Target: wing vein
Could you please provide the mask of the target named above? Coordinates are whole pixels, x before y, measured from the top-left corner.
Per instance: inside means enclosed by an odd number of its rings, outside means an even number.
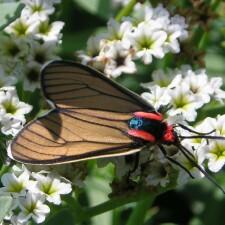
[[[62,114],[66,115],[71,118],[74,118],[81,121],[91,124],[99,125],[99,126],[111,128],[119,131],[123,133],[126,133],[124,131],[116,127],[104,124],[102,124],[95,122],[82,119],[75,116],[73,116],[69,114],[66,112],[62,112]],[[76,111],[75,115],[76,113],[78,114],[80,113],[78,113]]]

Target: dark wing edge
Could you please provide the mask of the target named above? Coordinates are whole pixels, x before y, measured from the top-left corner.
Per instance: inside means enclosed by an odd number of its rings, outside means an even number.
[[[50,104],[52,107],[52,104],[57,108],[56,104],[54,102],[48,94],[46,90],[45,81],[45,73],[47,69],[53,66],[71,66],[76,67],[90,73],[95,76],[103,80],[107,83],[111,85],[122,93],[128,96],[133,101],[135,101],[135,105],[136,104],[143,108],[143,111],[147,111],[151,112],[155,111],[154,107],[149,103],[138,95],[127,88],[119,84],[111,79],[107,78],[104,74],[97,70],[89,66],[84,65],[79,63],[67,60],[54,60],[44,65],[44,66],[41,71],[41,77],[40,75],[41,83],[41,88],[44,96],[48,101],[49,102],[50,100]]]
[[[108,153],[99,155],[97,151],[95,156],[94,154],[91,156],[82,156],[82,158],[69,157],[65,157],[61,159],[55,160],[24,160],[16,159],[16,158],[12,156],[11,145],[9,145],[7,149],[7,153],[10,158],[18,162],[27,164],[36,165],[55,165],[71,163],[85,161],[93,159],[107,158],[114,157],[124,156],[140,152],[142,149],[142,147],[138,148],[134,148],[132,149],[131,147],[127,146],[127,148],[120,148],[122,147],[115,149],[107,149],[105,150],[116,151],[114,152]]]

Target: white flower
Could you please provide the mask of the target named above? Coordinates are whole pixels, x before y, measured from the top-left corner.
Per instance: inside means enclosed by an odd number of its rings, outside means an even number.
[[[223,140],[213,140],[215,141],[210,141],[209,145],[207,146],[208,150],[207,156],[208,162],[208,168],[213,172],[217,172],[220,170],[221,170],[225,163],[225,141]]]
[[[59,59],[58,55],[57,57],[56,54],[56,43],[52,42],[45,42],[42,44],[38,43],[37,41],[33,41],[31,44],[30,52],[27,59],[28,61],[29,62],[34,63],[31,61],[33,61],[42,65],[48,61],[55,59]]]
[[[153,13],[153,9],[149,3],[148,2],[145,4],[137,3],[134,8],[134,10],[132,14],[130,20],[131,18],[131,20],[134,24],[135,25],[136,25],[142,22],[150,21],[152,19]]]
[[[107,24],[108,32],[106,34],[105,38],[112,41],[122,41],[122,43],[124,46],[125,47],[130,47],[130,42],[128,40],[124,40],[124,36],[128,33],[131,32],[132,28],[132,24],[128,21],[123,21],[125,22],[120,23],[113,19],[110,19]]]
[[[183,79],[183,83],[189,86],[189,87],[192,92],[198,99],[200,101],[204,103],[208,103],[210,100],[210,96],[211,94],[212,96],[213,90],[209,84],[207,74],[206,76],[205,70],[193,71],[190,69],[186,71],[185,78]]]
[[[204,138],[192,138],[188,139],[183,139],[182,141],[182,145],[185,146],[186,146],[186,144],[190,147],[196,149],[202,148],[203,150],[208,143],[206,139]],[[208,133],[214,131],[211,128],[207,127],[202,123],[197,125],[198,126],[193,127],[186,123],[187,124],[183,124],[191,130],[201,133]],[[184,136],[194,136],[198,135],[193,133],[178,126],[176,129],[176,131],[179,130],[179,135]]]
[[[30,171],[43,174],[50,173],[45,171],[50,171],[55,174],[62,177],[64,180],[64,177],[69,180],[72,184],[72,185],[80,188],[84,186],[84,184],[83,182],[87,174],[87,170],[86,163],[82,162],[78,163],[79,162],[73,163],[54,165],[38,165],[27,165]],[[71,171],[74,171],[74,173],[69,172]]]
[[[176,154],[175,157],[178,162],[183,166],[191,173],[193,177],[198,178],[204,177],[204,173],[203,175],[198,168],[183,154],[180,151],[179,153],[181,154]],[[199,147],[193,150],[193,144],[189,144],[188,142],[185,142],[185,145],[182,143],[185,147],[193,156],[192,158],[195,163],[199,165],[199,167],[203,168],[204,169],[203,165],[204,159],[205,161],[206,156],[204,148],[199,148]],[[178,185],[185,184],[191,178],[187,172],[182,168],[178,166],[175,167],[179,169],[178,179],[177,180]]]
[[[39,19],[41,20],[46,19],[49,15],[53,13],[54,11],[53,3],[51,1],[47,0],[22,0],[21,2],[25,4],[25,6],[22,11],[21,13],[21,17],[27,18],[31,17],[31,16],[37,20]]]
[[[185,21],[185,18],[179,15],[176,15],[171,18],[171,22],[170,29],[174,31],[174,32],[179,31],[179,37],[177,37],[181,40],[185,40],[188,36],[187,28],[188,26]]]
[[[17,135],[18,132],[22,129],[25,122],[24,120],[18,119],[8,115],[4,116],[1,120],[1,132],[6,135],[10,135],[14,136]]]
[[[204,149],[206,153],[206,157],[208,160],[208,168],[213,172],[218,172],[222,168],[225,163],[225,141],[223,140],[216,140],[210,139],[209,141],[208,139],[208,144],[204,146]],[[225,115],[220,116],[219,114],[216,118],[207,118],[198,126],[201,126],[206,132],[215,130],[214,134],[210,134],[210,136],[215,136],[213,135],[220,136],[224,136],[225,134]]]
[[[178,124],[178,123],[186,125],[187,123],[185,120],[184,115],[181,113],[177,114],[176,114],[172,116],[171,115],[167,115],[167,116],[166,120],[169,125],[171,125]]]
[[[24,164],[20,164],[22,165],[13,165],[12,168],[13,173],[17,176],[19,176],[23,173],[25,172],[23,171],[27,171],[27,173],[31,174],[30,173],[29,170],[27,168]]]
[[[153,14],[153,18],[156,19],[160,19],[165,22],[169,19],[169,13],[167,9],[162,6],[164,5],[160,4],[155,8],[154,9]],[[167,24],[168,23],[165,23],[165,27]]]
[[[149,4],[141,4],[139,3],[135,5],[134,12],[131,19],[130,19],[134,24],[135,25],[139,26],[143,24],[143,23],[147,25],[150,29],[154,30],[163,31],[167,34],[167,37],[163,44],[163,49],[164,53],[170,52],[177,53],[180,51],[180,47],[179,40],[183,40],[187,38],[187,25],[184,18],[178,15],[174,15],[176,16],[170,18],[170,15],[167,9],[166,9],[160,4],[155,8],[154,8]]]
[[[177,40],[180,35],[180,32],[178,31],[174,31],[170,29],[170,26],[167,30],[167,35],[168,35],[166,40],[165,41],[163,45],[164,52],[167,53],[167,52],[178,53],[180,52],[180,45],[178,40]]]
[[[45,219],[46,215],[50,212],[50,208],[47,205],[43,204],[45,199],[44,200],[44,195],[27,192],[26,196],[24,197],[20,197],[19,202],[19,206],[21,210],[21,212],[19,213],[17,218],[19,222],[23,223],[28,221],[31,217],[36,223],[42,223]]]
[[[101,36],[103,35],[94,35],[96,36],[92,36],[88,39],[87,44],[87,54],[92,57],[94,57],[98,55],[99,55],[99,54],[105,43],[103,42],[105,42],[103,37]]]
[[[0,46],[0,52],[1,56],[0,61],[5,67],[5,63],[9,62],[15,64],[16,61],[19,60],[23,59],[28,53],[28,45],[25,41],[24,39],[23,39],[12,37],[5,36],[1,35],[0,38],[1,45]]]
[[[8,25],[4,30],[6,33],[15,35],[17,37],[24,37],[33,34],[35,34],[37,30],[37,28],[38,24],[40,23],[33,18],[32,17],[28,18],[20,17]]]
[[[29,225],[25,222],[22,223],[18,221],[18,217],[16,215],[12,215],[10,219],[11,224],[14,225]]]
[[[221,103],[223,103],[223,101],[225,98],[225,91],[222,90],[221,87],[223,85],[223,81],[221,77],[214,77],[210,79],[210,84],[209,84],[213,90],[213,94],[212,94],[215,99]]]
[[[0,88],[5,87],[3,86],[7,86],[14,85],[17,81],[16,77],[8,75],[8,76],[6,75],[2,67],[1,66],[0,64]]]
[[[12,194],[13,197],[24,196],[26,193],[27,187],[28,187],[34,184],[30,181],[30,174],[28,170],[26,169],[24,169],[20,174],[16,174],[14,171],[6,173],[1,177],[1,181],[4,187],[0,188],[0,193],[8,193]]]
[[[207,132],[211,132],[209,131],[215,130],[215,134],[217,135],[221,135],[224,136],[225,134],[225,115],[219,115],[215,118],[207,117],[202,123],[198,125],[198,127],[200,126]]]
[[[162,46],[165,41],[167,37],[167,36],[166,32],[162,31],[158,31],[153,29],[147,24],[140,24],[134,31],[134,32],[129,35],[129,39],[133,48],[134,48],[135,52],[135,56],[138,60],[140,58],[146,64],[148,64],[152,62],[152,56],[154,56],[157,58],[161,58],[165,55],[163,51]]]
[[[165,73],[162,69],[158,69],[158,70],[153,71],[152,76],[152,80],[154,81],[147,83],[142,83],[141,86],[145,88],[151,88],[151,86],[158,85],[161,87],[168,87],[173,79],[175,75],[174,76],[174,71],[170,70],[168,70],[168,73]]]
[[[170,102],[171,98],[169,94],[168,95],[168,90],[166,88],[162,88],[156,85],[155,86],[149,87],[150,92],[145,92],[140,95],[148,102],[152,105],[153,105],[156,110],[160,108],[160,106],[164,105],[168,105]]]
[[[171,104],[173,107],[167,112],[169,116],[173,116],[177,114],[183,114],[183,115],[187,121],[194,121],[197,115],[196,109],[200,108],[203,104],[203,103],[198,101],[198,100],[190,91],[189,87],[182,83],[181,85],[169,90],[169,93],[171,97]]]
[[[55,204],[59,205],[61,202],[61,200],[60,195],[67,194],[71,192],[72,188],[71,189],[71,184],[63,182],[60,181],[59,177],[51,173],[47,174],[47,176],[43,174],[39,173],[32,173],[33,179],[34,177],[37,182],[36,191],[40,192],[46,196],[46,200]]]
[[[40,88],[40,79],[39,81],[40,76],[40,72],[41,66],[40,64],[33,61],[30,61],[26,66],[24,73],[24,77],[23,84],[24,90],[33,91],[37,88]]]
[[[96,35],[98,36],[92,36],[88,39],[86,53],[83,51],[78,51],[77,54],[78,58],[82,59],[81,60],[81,63],[87,65],[91,65],[96,68],[102,71],[104,70],[106,58],[105,58],[104,54],[100,54],[101,51],[105,44],[105,39],[100,35]]]
[[[131,53],[130,55],[129,49],[125,48],[120,42],[115,42],[114,44],[107,46],[108,48],[107,50],[105,46],[105,52],[106,62],[104,71],[108,76],[117,77],[121,75],[123,73],[133,73],[136,71],[136,67],[134,62],[132,60]]]
[[[0,88],[0,121],[2,126],[1,129],[2,133],[6,134],[7,135],[12,134],[14,137],[23,126],[26,120],[24,115],[30,112],[32,108],[33,107],[23,102],[19,101],[18,96],[17,96],[15,87],[2,87],[4,88]]]
[[[56,22],[49,23],[49,20],[48,20],[44,19],[46,20],[40,21],[40,22],[37,29],[37,33],[34,35],[37,37],[43,39],[44,42],[60,42],[61,38],[62,38],[62,34],[60,33],[64,25],[64,22],[58,21],[54,21]]]
[[[185,18],[178,15],[175,15],[175,16],[171,18],[170,22],[171,23],[164,27],[164,29],[167,33],[167,35],[168,35],[163,47],[164,47],[164,51],[167,53],[168,52],[176,53],[180,52],[180,47],[179,40],[183,40],[187,38],[188,34],[187,29],[186,31],[187,25],[185,22]]]
[[[22,120],[20,121],[24,121],[25,119],[24,114],[26,114],[30,112],[32,108],[31,106],[23,102],[19,101],[18,96],[17,96],[15,87],[4,87],[0,89],[0,118],[3,118],[7,116],[16,118]]]

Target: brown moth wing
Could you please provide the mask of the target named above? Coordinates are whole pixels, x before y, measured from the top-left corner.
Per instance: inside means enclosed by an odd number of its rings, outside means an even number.
[[[133,116],[133,112],[140,111],[154,111],[153,107],[147,103],[137,95],[122,87],[95,70],[77,63],[62,61],[54,61],[47,65],[42,71],[41,75],[42,89],[45,97],[54,104],[55,109],[46,115],[33,121],[23,128],[12,142],[8,149],[9,155],[14,159],[21,162],[35,164],[57,164],[90,159],[130,154],[141,150],[144,144],[135,140],[127,134],[128,126],[128,122]]]

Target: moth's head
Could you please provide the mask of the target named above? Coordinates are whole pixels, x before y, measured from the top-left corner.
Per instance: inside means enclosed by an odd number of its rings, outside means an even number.
[[[178,137],[174,129],[174,126],[172,125],[168,125],[165,121],[166,127],[166,128],[163,135],[162,142],[162,143],[167,144],[173,144],[177,142],[178,141]]]

